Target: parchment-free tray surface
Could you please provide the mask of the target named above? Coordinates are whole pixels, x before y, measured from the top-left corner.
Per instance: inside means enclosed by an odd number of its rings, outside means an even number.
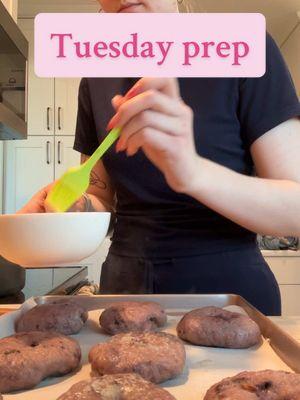
[[[234,350],[198,347],[186,344],[187,361],[185,369],[182,375],[176,379],[167,382],[161,385],[174,395],[177,400],[202,400],[209,386],[228,376],[234,375],[244,370],[260,370],[264,369],[291,370],[274,351],[269,344],[269,341],[264,339],[261,345],[247,350]],[[112,296],[108,299],[99,298],[99,309],[89,311],[89,319],[86,325],[80,333],[74,336],[80,343],[83,356],[81,369],[76,373],[64,377],[47,379],[36,388],[32,390],[3,396],[5,400],[55,400],[75,383],[79,381],[90,377],[91,370],[87,358],[89,350],[94,344],[108,340],[110,337],[102,333],[98,322],[101,311],[101,303],[107,305],[107,303],[115,300]],[[0,318],[0,337],[6,336],[13,333],[14,322],[24,310],[32,307],[37,303],[48,302],[43,298],[35,301],[31,299],[25,303],[21,310],[4,316]],[[183,313],[184,304],[178,304],[178,310],[174,307],[169,308],[168,322],[163,331],[176,334],[176,326]],[[203,302],[199,295],[197,303],[198,307],[206,305],[208,300],[211,305],[220,305],[229,307],[229,309],[245,313],[244,309],[235,305],[229,297],[226,305],[226,297],[216,299],[215,303],[212,296],[209,301],[206,295]],[[92,300],[77,297],[76,301],[88,303]],[[195,297],[191,300],[185,299],[185,303],[194,306]],[[164,304],[169,304],[170,299],[165,297]],[[144,300],[146,296],[141,296],[137,299]],[[88,307],[94,309],[95,305]],[[95,298],[91,302],[94,304]]]

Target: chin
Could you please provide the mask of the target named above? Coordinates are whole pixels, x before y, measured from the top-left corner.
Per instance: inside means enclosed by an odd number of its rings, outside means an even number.
[[[143,4],[136,4],[138,5],[133,5],[120,10],[119,13],[142,13],[149,12],[145,7]]]

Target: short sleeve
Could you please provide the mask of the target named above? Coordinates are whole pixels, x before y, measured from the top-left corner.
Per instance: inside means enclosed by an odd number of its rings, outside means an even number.
[[[74,146],[74,150],[78,151],[83,154],[88,155],[92,155],[93,153],[99,145],[97,135],[91,104],[88,82],[86,78],[81,80],[79,89],[78,102],[78,109],[76,129]]]
[[[289,71],[281,53],[275,42],[269,34],[267,34],[266,43],[266,72],[264,76],[259,78],[248,78],[240,80],[239,91],[239,101],[238,114],[241,126],[241,133],[247,145],[250,146],[260,137],[265,133],[291,118],[300,116],[300,105],[292,79]]]

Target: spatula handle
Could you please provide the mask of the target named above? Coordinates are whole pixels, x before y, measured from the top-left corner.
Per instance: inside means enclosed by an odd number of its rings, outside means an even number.
[[[98,161],[105,153],[115,142],[120,136],[121,129],[119,128],[113,128],[109,133],[89,159],[85,162],[86,168],[87,166],[91,171]]]

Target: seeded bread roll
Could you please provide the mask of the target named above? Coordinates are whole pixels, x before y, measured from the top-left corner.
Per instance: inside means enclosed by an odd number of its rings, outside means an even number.
[[[61,302],[53,303],[50,304],[38,305],[22,315],[16,323],[15,330],[18,332],[42,331],[57,332],[66,335],[70,335],[78,333],[81,330],[87,319],[88,315],[84,308],[70,301],[65,301]]]
[[[154,383],[159,383],[177,377],[182,371],[185,364],[185,350],[184,346],[178,338],[170,334],[159,332],[154,332],[132,333],[119,334],[114,336],[107,342],[99,344],[93,347],[89,354],[89,360],[92,366],[92,369],[100,375],[124,373],[137,373],[145,379]]]
[[[65,375],[76,369],[79,365],[81,357],[81,351],[79,345],[75,340],[57,333],[49,332],[31,332],[27,333],[19,333],[12,336],[0,339],[0,391],[4,393],[32,388],[46,378],[49,377]]]
[[[227,378],[216,384],[209,389],[204,398],[204,400],[223,400],[227,399],[238,400],[300,400],[300,374],[296,374],[282,371],[278,371],[264,370],[266,371],[252,372],[243,372],[233,377]]]
[[[240,348],[248,348],[261,342],[261,333],[258,325],[247,316],[215,307],[207,307],[194,310],[188,313],[182,318],[177,327],[177,333],[180,338],[196,345],[215,347],[239,349]]]
[[[100,325],[106,332],[112,335],[119,333],[134,332],[152,331],[166,324],[167,318],[165,312],[159,304],[154,302],[121,302],[119,303],[115,303],[103,311],[100,317]]]
[[[94,378],[90,380],[82,381],[74,385],[64,394],[57,399],[60,400],[177,400],[165,390],[145,380],[137,374],[116,374],[114,375],[107,375],[98,378]]]

